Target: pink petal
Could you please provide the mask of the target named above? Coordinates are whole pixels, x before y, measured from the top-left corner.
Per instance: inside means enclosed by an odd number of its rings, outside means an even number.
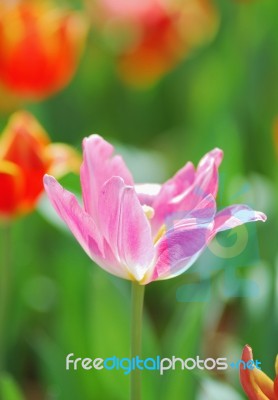
[[[119,262],[129,273],[134,278],[139,281],[143,278],[154,256],[154,248],[152,240],[150,224],[145,215],[133,187],[125,185],[123,179],[117,177],[113,177],[105,183],[100,193],[99,202],[100,227],[103,234]]]
[[[199,163],[198,166],[194,183],[191,188],[191,190],[184,194],[184,198],[180,200],[181,204],[185,204],[189,207],[191,207],[200,201],[209,194],[213,195],[216,198],[218,190],[218,168],[221,162],[223,157],[223,153],[221,149],[216,148],[204,156]]]
[[[264,213],[252,210],[251,208],[245,205],[232,205],[222,210],[216,214],[214,228],[212,233],[213,237],[218,232],[227,230],[249,222],[260,221],[265,222],[267,218]]]
[[[209,195],[199,203],[194,209],[187,212],[185,217],[184,212],[179,212],[174,214],[174,219],[168,219],[167,224],[168,229],[164,237],[158,242],[156,247],[157,255],[157,260],[152,272],[148,274],[148,282],[158,279],[168,279],[179,275],[188,269],[196,260],[207,245],[211,232],[216,211],[216,203],[213,195]]]
[[[65,222],[75,237],[88,255],[93,258],[97,258],[102,257],[103,252],[102,239],[97,229],[95,224],[90,215],[83,211],[74,195],[66,190],[51,176],[45,174],[44,179],[44,186],[49,199],[60,218]]]
[[[95,262],[108,272],[123,278],[128,278],[128,275],[120,269],[112,253],[109,245],[101,236],[92,217],[81,208],[75,196],[71,193],[62,188],[62,187],[52,176],[45,175],[44,180],[45,190],[53,206],[57,213],[66,224],[77,240],[88,255]]]
[[[152,221],[153,231],[154,234],[165,222],[166,216],[178,209],[177,205],[172,204],[172,199],[182,193],[190,187],[194,181],[195,175],[195,170],[193,164],[189,161],[185,166],[174,175],[175,176],[163,184],[160,191],[154,200],[152,206],[155,211],[155,215]]]
[[[123,196],[125,185],[123,179],[119,177],[112,177],[104,184],[100,192],[99,197],[98,205],[99,223],[99,227],[101,232],[103,236],[111,246],[111,249],[114,253],[116,258],[119,260],[118,241],[119,229]]]
[[[198,165],[197,172],[197,177],[195,181],[195,188],[201,192],[201,196],[203,197],[203,193],[206,195],[211,194],[216,197],[218,190],[218,170],[219,166],[222,161],[223,157],[223,151],[217,148],[210,152],[205,155],[201,160]]]
[[[209,166],[210,168],[211,163],[215,164],[215,165],[218,169],[223,159],[223,152],[221,149],[217,148],[215,148],[203,156],[198,165],[197,172],[199,173],[206,172],[208,168]]]
[[[211,229],[211,224],[205,225],[197,225],[191,220],[179,224],[165,234],[165,236],[158,242],[156,250],[157,250],[157,259],[152,274],[148,276],[147,283],[156,280],[170,279],[183,273],[194,263],[206,246]]]
[[[153,207],[155,211],[155,215],[152,223],[154,235],[164,223],[167,215],[180,211],[185,211],[190,210],[193,208],[208,195],[210,194],[215,197],[218,190],[218,169],[223,157],[223,152],[219,149],[216,148],[204,156],[200,161],[196,173],[192,163],[187,163],[183,169],[178,172],[175,176],[163,185],[160,192],[157,197],[153,202]]]
[[[97,213],[98,207],[98,201],[99,193],[104,183],[113,176],[121,176],[126,184],[133,185],[133,179],[125,164],[120,156],[113,156],[114,147],[113,146],[97,135],[91,135],[90,137],[83,140],[83,163],[81,167],[81,181],[83,200],[86,213],[87,212],[93,217],[97,223],[98,219]]]

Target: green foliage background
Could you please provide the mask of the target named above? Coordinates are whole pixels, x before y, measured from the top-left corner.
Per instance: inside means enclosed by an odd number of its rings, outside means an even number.
[[[47,101],[26,106],[41,122],[53,140],[69,143],[80,149],[83,136],[96,132],[113,142],[127,157],[129,166],[137,178],[142,181],[165,180],[190,159],[196,164],[203,154],[217,146],[223,149],[225,156],[221,170],[221,182],[218,202],[219,208],[232,203],[244,202],[268,214],[268,223],[247,227],[248,244],[244,252],[232,260],[219,257],[208,250],[191,270],[176,279],[150,284],[146,289],[143,353],[145,357],[160,355],[186,358],[198,354],[202,357],[219,356],[239,359],[243,345],[249,342],[266,372],[273,378],[275,357],[278,351],[277,336],[277,236],[277,161],[273,137],[273,125],[278,113],[278,30],[277,26],[278,4],[277,0],[263,0],[240,2],[229,0],[216,0],[220,16],[220,27],[214,39],[194,52],[154,86],[145,90],[135,90],[122,83],[115,72],[115,61],[94,35],[90,34],[82,61],[75,78],[67,88]],[[81,357],[129,356],[130,284],[105,273],[91,262],[70,234],[51,222],[44,202],[38,212],[16,221],[12,228],[12,288],[5,350],[7,375],[1,377],[5,391],[5,400],[21,399],[19,390],[27,400],[51,399],[68,400],[85,399],[128,400],[129,377],[119,371],[65,371],[65,357],[69,352]],[[144,400],[160,399],[235,400],[245,398],[240,387],[237,371],[229,370],[224,374],[178,371],[168,372],[162,377],[156,371],[144,372]],[[240,230],[230,235],[222,235],[218,240],[222,247],[233,246],[241,234]],[[78,177],[68,176],[62,180],[68,188],[79,190]],[[1,115],[1,127],[7,122],[8,115]],[[20,389],[15,388],[12,379]]]

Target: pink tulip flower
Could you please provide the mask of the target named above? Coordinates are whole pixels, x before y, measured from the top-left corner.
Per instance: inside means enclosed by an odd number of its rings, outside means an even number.
[[[245,205],[233,205],[216,213],[216,197],[218,189],[218,169],[224,152],[217,148],[206,154],[199,163],[196,170],[190,161],[172,178],[162,185],[145,184],[135,185],[132,176],[121,157],[113,154],[113,146],[97,135],[93,135],[83,141],[83,163],[81,167],[81,180],[83,203],[83,208],[74,195],[63,188],[53,177],[46,175],[44,179],[45,189],[54,208],[91,259],[108,272],[122,278],[132,280],[144,285],[156,280],[162,280],[172,278],[181,274],[189,268],[206,248],[209,243],[218,232],[233,228],[244,223],[255,221],[265,221],[266,217],[263,213],[255,211]]]

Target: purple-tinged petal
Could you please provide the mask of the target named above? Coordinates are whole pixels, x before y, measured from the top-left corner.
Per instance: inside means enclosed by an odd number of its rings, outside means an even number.
[[[149,271],[146,278],[147,282],[154,280],[168,279],[179,275],[188,269],[197,259],[208,243],[216,211],[216,203],[213,195],[209,195],[204,199],[192,210],[178,212],[173,214],[172,217],[168,217],[166,224],[167,232],[158,242],[156,246],[157,259],[152,271]]]
[[[112,145],[97,135],[91,135],[91,136],[83,140],[83,163],[81,167],[81,181],[83,200],[86,213],[87,212],[94,218],[97,223],[98,219],[97,213],[98,207],[98,201],[99,193],[104,183],[113,176],[120,176],[127,185],[133,185],[133,179],[130,173],[121,157],[117,155],[113,156],[114,149]]]
[[[157,244],[156,249],[157,257],[153,269],[147,275],[143,283],[148,283],[155,280],[160,280],[169,279],[179,275],[186,271],[196,260],[205,248],[207,244],[211,229],[212,224],[196,225],[193,220],[186,220],[167,232]]]
[[[180,220],[182,224],[184,220],[193,219],[195,222],[195,224],[201,224],[206,223],[212,221],[216,213],[216,201],[212,195],[208,195],[202,200],[194,206],[190,208],[186,207],[186,202],[180,202],[176,205],[174,201],[168,205],[168,213],[165,215],[164,220],[160,222],[160,228],[164,223],[168,227],[173,224],[173,220],[176,224]],[[155,236],[156,232],[154,229],[153,233]],[[152,221],[151,221],[153,226],[153,219]]]
[[[125,185],[124,181],[119,177],[113,177],[105,183],[100,193],[99,202],[100,227],[103,234],[119,262],[129,273],[130,277],[140,281],[146,272],[154,256],[154,249],[149,222],[144,213],[133,187]]]
[[[171,179],[163,185],[159,194],[152,204],[155,211],[155,216],[152,222],[153,230],[154,236],[164,222],[167,215],[184,210],[190,210],[193,208],[206,197],[211,194],[215,198],[218,190],[218,169],[223,157],[223,153],[220,149],[216,148],[204,156],[201,160],[198,165],[197,171],[195,172],[193,164],[190,162]]]
[[[261,221],[265,222],[267,218],[264,213],[252,210],[251,208],[245,205],[232,205],[222,210],[216,214],[214,228],[212,233],[213,237],[218,232],[227,230],[249,222]]]
[[[194,220],[196,225],[210,222],[214,219],[216,212],[216,201],[212,195],[208,195],[201,201],[192,209],[180,209],[168,217],[166,221],[166,225],[168,226],[170,221],[175,220],[177,226],[179,226],[179,219],[181,224],[183,224],[185,219],[187,220],[191,219]]]

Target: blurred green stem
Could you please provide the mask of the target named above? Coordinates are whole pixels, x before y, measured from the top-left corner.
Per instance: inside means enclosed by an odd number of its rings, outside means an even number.
[[[8,222],[2,226],[2,239],[1,254],[0,277],[0,373],[4,368],[4,360],[5,348],[4,344],[5,338],[5,326],[7,310],[9,298],[9,283],[10,279],[11,251],[11,226]]]
[[[135,280],[132,284],[132,296],[131,335],[131,358],[138,356],[140,359],[141,357],[142,333],[143,301],[144,303],[144,293],[145,285],[139,285]],[[131,372],[131,385],[130,400],[141,400],[141,371],[137,368]]]

